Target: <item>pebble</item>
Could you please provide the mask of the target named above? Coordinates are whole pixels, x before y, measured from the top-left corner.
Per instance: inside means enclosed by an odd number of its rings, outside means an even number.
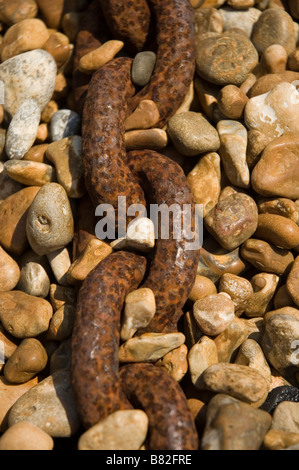
[[[240,119],[243,117],[244,111],[245,106],[249,99],[246,95],[240,88],[235,85],[227,85],[220,89],[217,99],[218,103],[218,107],[221,113],[226,117],[232,120]]]
[[[217,241],[221,246],[227,250],[233,250],[241,245],[246,240],[252,236],[256,231],[258,223],[258,211],[254,200],[249,195],[239,192],[235,192],[219,201],[204,219],[205,226],[209,232]]]
[[[26,293],[33,296],[44,298],[48,297],[50,286],[50,280],[48,275],[46,271],[43,266],[39,263],[35,262],[28,262],[21,268],[20,273],[19,280],[17,284],[17,289]]]
[[[247,130],[239,121],[229,120],[222,120],[217,123],[217,129],[220,139],[220,145],[219,152],[226,176],[232,185],[243,188],[249,188],[250,176],[246,158],[247,140]]]
[[[267,432],[264,438],[263,445],[268,450],[284,450],[290,446],[299,445],[299,433],[294,433],[277,429],[272,429]]]
[[[0,432],[6,431],[8,427],[8,415],[11,408],[14,404],[22,395],[35,386],[38,382],[38,378],[36,377],[27,382],[23,384],[12,384],[7,381],[2,374],[0,377]]]
[[[235,307],[234,312],[238,317],[244,312],[247,302],[253,295],[253,289],[251,284],[249,280],[243,277],[234,274],[228,273],[224,273],[221,277],[219,281],[219,288],[218,286],[219,293],[224,292],[228,294],[233,302]]]
[[[37,49],[41,49],[45,43],[49,38],[50,34],[44,22],[37,18],[27,18],[11,26],[8,29],[4,35],[1,47],[1,60],[3,62],[13,57],[25,52]]]
[[[156,62],[156,54],[151,51],[144,51],[137,53],[133,61],[132,65],[131,74],[133,83],[138,86],[143,87],[150,81]]]
[[[139,328],[143,328],[147,326],[155,315],[156,309],[155,295],[151,289],[147,288],[140,288],[130,292],[125,299],[122,322],[120,336],[122,341],[126,341],[132,337]]]
[[[90,428],[81,435],[78,442],[78,450],[139,450],[146,438],[148,430],[148,418],[146,414],[143,410],[136,409],[132,410],[119,410],[112,413],[109,416]],[[126,431],[124,434],[124,428]]]
[[[174,333],[145,333],[139,336],[128,339],[126,342],[122,343],[119,349],[119,358],[120,362],[151,362],[156,361],[172,350],[181,346],[185,341],[185,336],[179,332]]]
[[[290,268],[294,260],[294,257],[291,251],[277,247],[263,240],[253,239],[248,239],[243,243],[241,250],[241,256],[247,261],[260,271],[282,275]]]
[[[13,116],[24,100],[35,99],[41,112],[51,99],[54,91],[57,69],[56,63],[52,56],[47,52],[40,49],[31,51],[20,54],[0,64],[0,80],[3,81],[5,88],[5,101],[4,106],[6,111]]]
[[[269,385],[266,380],[260,372],[250,367],[231,363],[220,363],[209,366],[203,373],[201,377],[202,387],[215,393],[221,393],[226,394],[251,405],[256,408],[260,407],[267,397]]]
[[[1,292],[13,290],[19,282],[20,274],[20,269],[16,261],[0,246],[0,290]]]
[[[14,255],[22,255],[28,246],[28,242],[26,232],[26,222],[29,208],[41,187],[31,186],[33,187],[26,187],[6,198],[0,205],[0,220],[5,220],[6,223],[0,225],[0,242],[4,249]]]
[[[212,208],[217,204],[221,189],[221,160],[219,154],[215,152],[209,152],[201,157],[199,161],[187,175],[187,180],[189,184],[196,204],[202,204],[203,217],[205,217]],[[205,180],[205,184],[201,183]]]
[[[7,361],[4,368],[4,376],[9,382],[15,384],[24,383],[30,380],[45,368],[47,364],[48,358],[47,354],[41,342],[35,338],[25,338],[19,345]]]
[[[297,224],[299,219],[298,208],[295,202],[287,198],[280,197],[276,198],[269,198],[263,199],[257,204],[259,213],[270,213],[280,215],[288,218],[292,220]]]
[[[33,145],[24,156],[22,160],[25,161],[44,163],[48,164],[49,162],[45,155],[46,150],[49,145],[48,143],[45,143],[41,144]]]
[[[84,181],[82,162],[82,138],[78,135],[64,138],[49,144],[46,150],[46,158],[55,165],[57,180],[65,190],[69,198],[82,198],[86,191]]]
[[[248,327],[244,320],[235,316],[235,317],[226,330],[225,330],[214,338],[218,353],[218,358],[219,362],[224,363],[229,363],[232,359],[240,345],[247,339],[249,333],[248,331]]]
[[[54,442],[52,438],[45,432],[36,426],[26,421],[21,422],[17,423],[6,430],[6,432],[1,436],[0,441],[0,450],[21,451],[29,450],[30,451],[38,450],[39,451],[48,451],[53,450]]]
[[[67,274],[71,266],[70,254],[67,247],[63,247],[65,248],[60,248],[47,254],[47,257],[49,262],[56,281],[59,284],[68,286]]]
[[[271,379],[271,370],[264,355],[263,351],[259,343],[252,339],[248,339],[243,342],[238,351],[237,357],[234,362],[238,364],[250,367],[257,370],[262,374],[270,385]]]
[[[69,304],[75,304],[76,302],[76,298],[75,289],[72,287],[63,286],[56,284],[52,283],[50,286],[49,299],[53,308],[54,312],[57,310],[66,303]]]
[[[284,401],[279,403],[276,408],[273,414],[272,421],[271,429],[284,431],[299,434],[299,402],[294,402]]]
[[[128,224],[127,231],[125,241],[126,245],[132,248],[145,252],[147,252],[152,249],[155,245],[155,229],[154,224],[152,220],[146,217],[139,217]]]
[[[272,415],[278,405],[283,402],[294,402],[299,403],[299,392],[298,388],[290,385],[282,385],[276,387],[270,391],[266,399],[261,408]]]
[[[40,190],[37,196],[32,203],[28,213],[26,227],[27,236],[32,249],[38,254],[42,255],[51,253],[65,247],[72,240],[74,231],[74,223],[70,203],[66,193],[63,187],[57,183],[46,183]]]
[[[184,113],[178,114],[170,118],[167,125],[167,132],[176,150],[183,155],[188,156],[195,156],[207,152],[216,152],[220,146],[219,136],[216,130],[201,113],[190,111]]]
[[[225,293],[221,293],[217,294],[210,294],[196,301],[193,306],[193,311],[194,317],[198,325],[204,334],[210,336],[216,336],[225,330],[233,320],[235,316],[234,312],[235,308],[234,304],[229,295]]]
[[[11,121],[7,130],[5,148],[8,158],[13,159],[22,159],[23,157],[32,146],[36,138],[37,131],[41,116],[39,107],[35,99],[26,99],[16,111]]]
[[[202,373],[210,366],[218,363],[218,354],[217,347],[215,343],[212,339],[207,336],[203,336],[189,349],[188,356],[188,361],[190,377],[192,382],[196,387],[201,388],[201,379]]]
[[[291,71],[299,72],[299,48],[296,48],[296,50],[292,52],[288,58],[288,69],[293,70]]]
[[[290,219],[279,215],[273,214],[258,214],[258,222],[257,229],[253,237],[264,240],[278,247],[284,248],[288,250],[296,247],[299,243],[299,228],[297,224]]]
[[[11,25],[19,22],[23,20],[28,18],[32,18],[36,16],[38,12],[38,8],[36,2],[33,0],[4,0],[1,5],[0,20],[6,24]]]
[[[277,290],[273,299],[273,303],[274,307],[275,310],[280,308],[289,306],[294,307],[296,307],[296,305],[291,297],[288,292],[286,284],[282,284]]]
[[[144,129],[130,130],[125,133],[125,145],[127,151],[141,149],[161,150],[161,149],[165,148],[168,142],[168,137],[166,131],[162,129],[156,128],[151,129]]]
[[[265,436],[271,425],[271,416],[266,412],[262,410],[254,408],[248,404],[223,393],[219,393],[211,399],[207,407],[206,422],[202,438],[201,446],[201,450],[259,450],[263,442]]]
[[[223,21],[222,17],[220,13],[217,9],[212,7],[208,8],[205,8],[198,8],[194,11],[195,21],[195,29],[197,38],[206,33],[212,32],[217,33],[223,33]]]
[[[215,33],[211,36],[199,38],[197,42],[196,53],[196,70],[199,76],[204,79],[213,84],[225,86],[231,84],[239,86],[244,82],[248,75],[258,63],[258,53],[250,40],[244,34],[235,32],[224,32],[220,34]]]
[[[299,296],[298,292],[299,274],[299,256],[296,256],[296,257],[288,275],[286,281],[286,286],[287,292],[291,298],[294,303],[298,306],[299,306]]]
[[[59,69],[65,64],[69,57],[71,48],[70,47],[70,42],[68,37],[64,34],[58,31],[56,31],[51,33],[47,41],[42,45],[42,49],[43,49],[50,53],[54,58],[58,68]]]
[[[138,129],[147,129],[151,128],[155,126],[159,120],[160,114],[157,106],[154,101],[150,100],[142,100],[137,106],[133,113],[127,117],[124,123],[125,125],[125,130],[128,131]]]
[[[27,294],[21,291],[15,290],[7,292],[0,292],[0,319],[4,328],[12,335],[17,338],[22,338],[35,337],[48,330],[50,320],[53,314],[53,310],[51,305],[47,300]]]
[[[280,278],[276,274],[268,273],[261,272],[256,274],[251,278],[251,282],[253,289],[254,293],[248,300],[246,304],[245,309],[246,316],[251,317],[258,317],[263,316],[266,312],[277,288]]]
[[[289,54],[295,49],[297,36],[292,17],[285,11],[275,8],[269,8],[260,15],[253,28],[251,39],[258,52],[260,53],[264,52],[267,47],[273,44],[279,44],[283,46]]]
[[[68,338],[72,335],[75,319],[76,312],[76,308],[74,304],[68,304],[66,303],[57,310],[53,315],[50,321],[49,328],[47,332],[47,339],[55,341],[62,341]]]
[[[9,359],[9,358],[13,353],[16,349],[19,343],[19,340],[18,340],[8,333],[0,323],[0,338],[1,344],[4,349],[4,360]]]
[[[192,301],[194,302],[208,295],[217,293],[217,289],[214,283],[208,278],[197,274],[191,291],[188,298]]]
[[[244,119],[246,126],[250,129],[258,130],[272,139],[279,137],[286,132],[299,133],[299,128],[297,116],[298,112],[299,95],[298,91],[293,83],[282,82],[273,87],[271,90],[263,94],[250,98],[245,107],[244,114]]]
[[[50,124],[50,130],[52,142],[55,142],[70,136],[79,135],[81,131],[81,119],[80,115],[76,112],[72,110],[68,109],[60,109],[55,113],[54,113],[51,119]]]
[[[89,52],[81,57],[78,66],[80,71],[84,73],[91,74],[98,69],[114,58],[121,50],[124,46],[124,42],[117,40],[111,40],[104,43],[99,47]]]
[[[219,87],[208,82],[202,79],[196,74],[194,81],[194,86],[196,94],[196,98],[197,98],[204,113],[209,120],[213,121],[218,107],[218,103],[217,99],[219,91]]]
[[[47,183],[56,181],[56,175],[55,168],[52,166],[44,163],[21,160],[12,160],[4,162],[4,168],[8,176],[14,180],[24,185],[29,186],[42,186]]]
[[[290,70],[286,70],[286,71],[273,74],[272,73],[264,75],[257,79],[255,83],[249,91],[248,95],[250,98],[267,93],[273,89],[277,85],[284,82],[291,83],[299,79],[299,73]]]
[[[187,359],[188,351],[186,344],[182,344],[180,347],[176,348],[163,356],[164,357],[155,364],[160,365],[166,369],[169,374],[175,381],[180,382],[187,373],[188,371],[188,363]]]
[[[240,258],[239,253],[239,248],[235,248],[235,249],[231,251],[227,251],[223,254],[215,254],[208,251],[202,247],[200,250],[200,254],[198,266],[197,270],[197,274],[206,276],[207,277],[214,282],[215,282],[226,272],[235,274],[239,274],[244,271],[245,267],[244,261]]]
[[[64,1],[60,0],[54,0],[51,4],[46,0],[37,0],[37,3],[42,16],[44,20],[49,28],[54,28],[54,29],[58,28],[62,19],[64,8]]]
[[[295,308],[287,306],[276,310],[268,311],[264,317],[265,323],[265,331],[262,342],[262,347],[267,360],[274,368],[288,380],[293,379],[294,374],[298,368],[298,355],[297,350],[298,346],[299,320],[299,311]]]
[[[41,381],[34,387],[22,395],[9,410],[8,423],[10,427],[22,421],[26,421],[37,426],[43,431],[54,437],[69,437],[78,431],[80,423],[71,389],[70,374],[68,370],[59,370]]]
[[[203,335],[203,334],[196,322],[194,318],[194,316],[192,310],[186,312],[183,317],[183,330],[186,339],[185,342],[189,350],[192,346],[198,342]]]
[[[256,22],[261,14],[261,12],[258,8],[249,7],[245,10],[239,11],[227,6],[224,6],[218,10],[221,15],[223,22],[223,30],[226,31],[235,28],[241,29],[246,35],[249,39],[251,36],[253,27]]]
[[[281,136],[274,139],[266,146],[259,160],[252,171],[251,179],[252,187],[257,193],[267,197],[278,196],[285,198],[296,199],[299,197],[299,136],[295,133],[286,133]],[[286,160],[285,155],[289,155]]]

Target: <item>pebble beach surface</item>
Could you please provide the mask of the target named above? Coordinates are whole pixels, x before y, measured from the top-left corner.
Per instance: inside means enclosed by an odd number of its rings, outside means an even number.
[[[121,0],[0,0],[0,450],[299,450],[299,0]],[[100,203],[115,207],[116,196],[123,196],[143,209],[149,204],[202,205],[203,244],[190,253],[185,243],[157,236],[154,221],[144,214],[132,220],[123,234],[116,231],[114,237],[97,236],[103,214],[95,210]]]

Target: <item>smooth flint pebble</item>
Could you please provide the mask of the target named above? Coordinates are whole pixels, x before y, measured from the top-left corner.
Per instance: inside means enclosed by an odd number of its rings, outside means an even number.
[[[35,162],[20,160],[9,160],[4,163],[4,167],[6,172],[8,176],[18,182],[28,186],[41,186],[49,182],[56,181],[56,174],[55,169],[50,165],[43,163],[39,162]]]
[[[225,32],[220,34],[211,34],[210,36],[199,38],[197,42],[196,55],[196,69],[199,76],[211,83],[224,86],[230,84],[239,85],[243,83],[249,74],[258,63],[258,53],[250,40],[243,33],[229,32]]]
[[[4,377],[11,383],[24,383],[30,380],[45,368],[47,364],[48,358],[46,351],[40,341],[35,338],[25,338],[20,344],[6,363],[4,369]]]
[[[22,451],[27,450],[43,450],[48,451],[52,450],[54,446],[54,442],[51,436],[47,433],[43,431],[38,427],[26,421],[22,421],[14,425],[7,429],[0,439],[0,450],[7,450],[14,451],[18,450]]]
[[[241,252],[241,256],[255,267],[261,271],[273,273],[280,275],[284,274],[291,266],[294,260],[294,257],[291,251],[276,247],[265,241],[256,239],[249,239],[242,244]]]
[[[290,219],[280,215],[264,213],[258,215],[258,222],[257,229],[254,235],[255,238],[259,238],[268,242],[278,247],[288,249],[292,249],[299,245],[299,228],[297,224]]]
[[[156,63],[156,54],[151,51],[143,51],[136,54],[132,64],[132,71],[131,71],[133,83],[141,87],[145,86],[150,80]]]
[[[7,291],[11,290],[15,288],[19,280],[20,276],[20,269],[16,261],[0,246],[0,291]]]
[[[0,17],[3,22],[9,25],[17,23],[25,19],[34,17],[37,15],[38,9],[36,2],[33,0],[19,0],[9,1],[10,0],[2,2]]]
[[[5,148],[7,155],[10,159],[22,159],[23,157],[32,146],[36,138],[37,131],[41,115],[39,107],[35,99],[28,99],[24,101],[16,111],[10,123],[7,131]]]
[[[290,385],[288,386],[280,386],[276,387],[270,391],[265,402],[260,407],[272,415],[276,408],[280,403],[285,401],[290,402],[295,402],[299,403],[299,389],[296,387]]]
[[[211,399],[207,407],[206,422],[202,437],[201,450],[259,450],[263,442],[264,437],[271,426],[271,415],[262,410],[254,408],[248,404],[230,396],[225,394],[219,393]]]
[[[28,294],[33,296],[45,298],[49,294],[50,284],[50,280],[48,275],[46,271],[42,265],[38,263],[34,262],[28,262],[21,268],[17,289],[22,291]]]
[[[4,81],[5,89],[5,99],[4,108],[10,115],[14,115],[17,110],[24,100],[32,98],[37,101],[40,111],[42,111],[50,100],[54,91],[57,69],[56,63],[52,56],[46,51],[39,49],[20,54],[0,64],[0,80]]]
[[[79,135],[81,130],[81,119],[80,115],[76,112],[72,110],[68,109],[59,109],[52,117],[50,123],[50,130],[52,141],[58,141],[65,138],[70,136]]]
[[[28,213],[26,229],[29,242],[32,248],[36,253],[41,255],[50,253],[65,247],[72,240],[74,231],[74,223],[69,200],[63,187],[56,183],[46,183],[40,190],[37,197],[33,201]]]
[[[8,420],[9,427],[21,421],[26,421],[37,426],[52,437],[69,437],[78,431],[80,423],[71,389],[70,374],[68,370],[59,370],[41,381],[34,387],[20,397],[11,408],[9,413]]]
[[[148,419],[146,413],[141,410],[135,409],[133,410],[120,410],[110,414],[108,417],[93,426],[80,436],[78,443],[78,450],[139,450],[143,443],[147,435],[148,429]]]
[[[0,292],[0,319],[3,326],[10,334],[17,338],[35,337],[48,330],[50,320],[53,314],[53,310],[51,304],[47,300],[37,297],[29,295],[21,291],[14,290],[7,292]]]

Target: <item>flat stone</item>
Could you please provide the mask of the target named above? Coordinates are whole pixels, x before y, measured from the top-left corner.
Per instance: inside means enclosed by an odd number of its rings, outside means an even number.
[[[222,200],[220,200],[204,219],[205,226],[207,229],[222,247],[228,250],[232,250],[238,247],[255,233],[258,222],[258,213],[256,205],[253,199],[247,194],[235,192]]]
[[[27,186],[42,186],[47,183],[56,181],[56,172],[54,167],[50,165],[44,163],[27,161],[21,160],[12,160],[5,162],[4,167],[6,172],[9,177],[18,182]]]
[[[0,450],[21,451],[27,450],[31,451],[36,450],[40,450],[48,451],[53,450],[54,444],[53,440],[49,434],[41,430],[36,426],[23,420],[23,422],[16,423],[16,424],[7,429],[5,433],[1,436],[0,441]]]
[[[273,89],[277,84],[284,82],[291,83],[299,79],[299,73],[291,70],[287,70],[282,72],[266,74],[257,79],[257,80],[250,90],[249,89],[248,96],[251,98],[263,94],[267,93]]]
[[[288,250],[296,247],[299,243],[299,228],[297,224],[290,219],[279,215],[273,214],[258,214],[258,222],[257,229],[254,235],[255,238],[264,240],[278,247],[284,248]]]
[[[264,411],[254,408],[248,404],[227,395],[221,393],[213,397],[210,401],[207,408],[206,422],[202,437],[201,450],[260,450],[264,437],[271,425],[271,416]]]
[[[280,44],[287,50],[288,54],[292,52],[295,49],[297,36],[292,18],[287,12],[279,8],[267,8],[259,17],[253,28],[251,40],[258,51],[260,53],[264,52],[267,47],[273,44]]]
[[[78,442],[78,450],[139,450],[147,435],[148,429],[148,419],[146,413],[141,410],[136,409],[132,410],[120,410],[112,413],[106,418],[90,428],[81,435]],[[124,434],[124,428],[126,431]]]
[[[245,340],[248,337],[249,331],[248,327],[244,319],[239,318],[235,317],[226,330],[225,330],[214,338],[218,353],[218,358],[219,362],[228,363],[232,360],[232,358],[239,347]]]
[[[274,139],[267,145],[262,154],[260,159],[255,166],[252,172],[251,179],[252,187],[257,193],[268,197],[275,196],[279,196],[292,199],[297,199],[299,195],[299,135],[295,133],[286,133],[281,136]]]
[[[291,402],[285,401],[278,404],[273,414],[271,429],[276,429],[280,430],[294,433],[299,434],[299,402]]]
[[[60,109],[55,113],[54,113],[51,119],[50,124],[50,131],[52,142],[58,141],[65,138],[70,136],[79,135],[81,131],[81,119],[80,115],[76,112],[72,110],[68,109]]]
[[[172,350],[182,345],[185,341],[185,337],[182,333],[179,332],[175,333],[147,333],[131,338],[121,345],[119,349],[119,358],[120,362],[152,362],[159,359]]]
[[[48,143],[43,143],[45,144],[41,144],[33,145],[24,156],[22,160],[25,161],[35,162],[44,163],[48,164],[49,162],[45,155],[46,150],[49,145]]]
[[[39,263],[33,262],[28,262],[21,268],[17,289],[34,296],[44,298],[48,296],[50,287],[50,280],[48,275],[46,271],[43,266]]]
[[[35,337],[48,330],[50,320],[53,314],[53,310],[51,305],[47,300],[37,297],[29,295],[21,291],[13,290],[15,291],[3,292],[0,293],[0,319],[5,329],[12,335],[17,338]]]
[[[4,35],[1,47],[1,58],[2,62],[20,54],[29,51],[42,48],[44,44],[49,38],[50,34],[44,22],[37,18],[28,18],[11,26]]]
[[[220,164],[221,162],[219,154],[215,152],[210,152],[200,158],[199,162],[194,167],[187,175],[187,180],[191,189],[196,204],[202,204],[203,208],[203,217],[205,217],[212,208],[217,204],[221,189],[221,171]],[[205,180],[205,184],[201,183]]]
[[[0,220],[5,220],[6,224],[1,224],[0,229],[0,242],[4,249],[15,255],[22,255],[28,246],[28,243],[26,231],[26,222],[29,208],[41,187],[31,186],[33,187],[26,187],[5,199],[0,206]]]
[[[213,392],[227,394],[235,398],[251,405],[257,408],[264,402],[267,396],[269,384],[260,372],[247,366],[229,363],[220,363],[209,366],[202,374],[202,387]]]
[[[273,87],[269,92],[250,98],[245,107],[244,114],[244,120],[248,129],[253,129],[258,130],[272,139],[279,137],[286,132],[299,133],[299,126],[297,117],[298,113],[299,93],[296,87],[293,83],[282,82]]]
[[[32,51],[26,52],[7,60],[0,65],[0,80],[4,82],[5,88],[5,101],[4,105],[5,109],[10,115],[14,115],[17,110],[24,100],[29,99],[36,99],[41,112],[43,110],[53,95],[57,70],[56,62],[48,52],[40,49],[36,49]]]
[[[241,250],[241,256],[255,267],[261,271],[279,275],[283,275],[291,266],[294,260],[294,257],[291,251],[277,247],[263,240],[253,239],[248,239],[243,243]]]
[[[24,383],[30,380],[34,377],[46,367],[48,359],[46,351],[40,341],[35,338],[25,338],[5,364],[4,373],[5,378],[11,383],[19,384],[20,383]]]
[[[166,131],[162,129],[158,128],[153,128],[151,129],[144,129],[130,130],[125,133],[125,145],[127,151],[132,150],[145,149],[160,150],[166,147],[168,141],[168,137]]]
[[[37,131],[41,116],[39,106],[35,99],[28,99],[24,101],[16,111],[9,125],[6,135],[6,139],[5,148],[8,158],[13,159],[22,159],[23,157],[32,146],[36,138]]]
[[[143,51],[138,53],[137,53],[133,61],[131,74],[133,83],[141,87],[145,86],[150,81],[156,62],[156,54],[151,51]]]
[[[242,30],[246,35],[249,39],[251,37],[252,31],[254,25],[258,19],[262,12],[258,8],[249,7],[248,9],[239,11],[232,8],[228,6],[224,6],[218,10],[222,18],[223,22],[223,31],[226,31],[232,28],[237,28]]]
[[[199,38],[197,42],[196,55],[196,70],[199,76],[211,83],[224,86],[230,84],[239,85],[243,83],[249,74],[258,63],[258,54],[255,48],[249,39],[243,33],[235,33],[225,32],[221,34],[215,33],[208,37]]]
[[[169,119],[167,126],[167,132],[177,151],[186,156],[193,156],[207,152],[214,152],[218,150],[220,146],[219,136],[216,130],[201,113],[190,111],[175,115]]]
[[[222,120],[217,123],[217,128],[220,139],[220,145],[219,152],[226,176],[232,185],[243,188],[249,188],[250,176],[246,158],[247,140],[247,130],[239,121],[231,120]]]
[[[54,275],[56,282],[62,285],[68,286],[69,284],[67,278],[67,274],[71,266],[71,262],[70,255],[69,251],[67,247],[63,247],[49,253],[47,255],[48,260],[50,264],[52,272]]]
[[[26,226],[26,231],[30,245],[35,252],[41,255],[50,253],[65,247],[72,240],[74,231],[74,223],[69,200],[63,187],[56,183],[47,183],[41,188],[38,195],[29,209]]]
[[[70,374],[68,370],[60,370],[45,378],[34,387],[18,399],[10,409],[8,420],[9,427],[21,421],[26,421],[37,426],[52,437],[69,437],[78,431],[80,423],[71,389]]]
[[[229,295],[225,293],[217,293],[208,295],[196,301],[193,306],[193,311],[194,317],[198,325],[204,334],[210,336],[216,336],[225,330],[233,320],[235,316],[234,312],[235,310],[235,306]]]

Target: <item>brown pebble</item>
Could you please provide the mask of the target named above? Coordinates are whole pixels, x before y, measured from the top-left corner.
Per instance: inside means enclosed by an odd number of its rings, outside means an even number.
[[[279,215],[273,214],[258,214],[258,225],[254,237],[260,239],[267,241],[275,246],[287,249],[292,249],[299,245],[299,227],[296,223],[289,219],[285,217]]]
[[[9,25],[9,26],[13,24],[18,23],[24,19],[33,18],[38,14],[38,8],[36,2],[33,0],[5,0],[1,2],[0,15],[0,20]]]
[[[150,100],[142,100],[138,105],[132,114],[126,118],[125,123],[125,130],[127,131],[135,129],[147,129],[155,126],[159,120],[160,115],[157,106],[154,101]]]
[[[279,429],[270,429],[265,436],[263,443],[266,449],[271,450],[284,450],[288,447],[295,445],[299,445],[299,433],[296,433]]]
[[[25,421],[21,421],[8,428],[5,433],[1,436],[0,441],[0,450],[20,451],[31,450],[43,450],[48,451],[52,450],[54,446],[54,442],[51,436],[33,424]]]
[[[251,297],[253,293],[253,289],[251,284],[249,280],[240,276],[234,274],[228,273],[224,273],[220,279],[218,288],[219,292],[225,292],[230,295],[231,298],[235,305],[235,315],[240,316],[244,312],[247,301]]]
[[[293,264],[289,273],[286,281],[286,285],[287,291],[294,303],[299,306],[299,256],[297,256]]]
[[[294,256],[289,250],[278,248],[263,240],[253,239],[249,239],[243,243],[241,250],[241,256],[255,267],[261,271],[282,275],[289,269],[294,260]]]
[[[276,292],[273,300],[274,306],[275,309],[279,309],[288,306],[295,307],[296,305],[288,292],[286,284],[284,284],[278,288]]]
[[[58,31],[51,33],[48,39],[44,44],[42,48],[51,54],[55,60],[58,68],[60,68],[67,60],[69,56],[70,52],[70,42],[68,37],[62,33]]]
[[[221,89],[219,93],[217,98],[218,104],[220,110],[223,115],[230,119],[238,119],[242,118],[245,106],[249,98],[240,90],[240,88],[234,85],[227,85]]]
[[[5,170],[9,177],[20,183],[21,183],[27,186],[42,186],[47,183],[51,182],[56,181],[56,175],[55,168],[52,166],[44,163],[28,161],[18,160],[10,160],[4,163]]]
[[[208,278],[204,276],[198,275],[196,275],[194,284],[188,298],[192,301],[195,302],[200,299],[208,295],[217,293],[217,289],[214,283]]]
[[[48,159],[46,157],[45,153],[49,144],[47,143],[45,144],[33,145],[25,155],[22,160],[29,161],[44,163],[49,163]]]
[[[0,246],[0,291],[7,291],[11,290],[15,288],[19,280],[20,276],[20,269],[16,261]]]
[[[9,382],[15,384],[24,383],[30,380],[45,368],[48,360],[47,354],[41,342],[35,338],[25,338],[20,344],[6,363],[4,369],[4,376]]]
[[[160,150],[166,147],[168,140],[167,133],[162,129],[156,128],[151,129],[131,130],[125,133],[125,142],[126,150],[145,149]]]
[[[279,197],[281,198],[262,199],[257,204],[259,213],[270,213],[280,215],[288,218],[292,220],[296,223],[298,223],[298,219],[299,217],[298,212],[298,208],[295,202],[290,199]]]
[[[122,41],[114,40],[109,40],[96,49],[89,52],[81,57],[79,63],[79,70],[84,73],[91,74],[98,69],[114,58],[117,53],[123,48],[124,44]]]
[[[46,123],[49,124],[53,116],[58,110],[59,109],[58,105],[55,100],[50,100],[46,107],[44,109],[41,115],[41,121]]]

